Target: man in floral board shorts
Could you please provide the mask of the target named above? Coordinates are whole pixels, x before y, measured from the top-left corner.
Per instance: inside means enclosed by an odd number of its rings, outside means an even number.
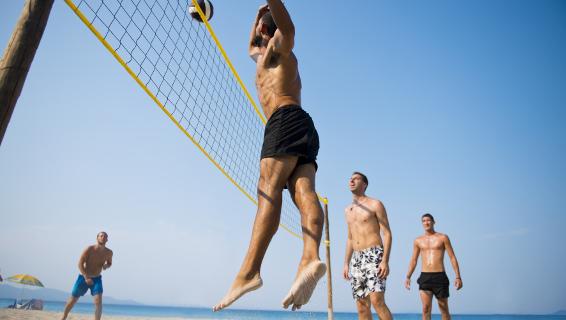
[[[349,181],[349,186],[353,196],[353,202],[345,210],[345,215],[348,226],[348,234],[343,274],[344,278],[350,280],[353,296],[356,303],[359,319],[372,319],[371,306],[373,306],[379,318],[387,320],[392,319],[391,313],[385,303],[384,294],[386,286],[386,278],[389,273],[389,268],[388,264],[392,237],[385,208],[379,200],[368,197],[365,193],[368,185],[368,178],[360,172],[354,172]]]

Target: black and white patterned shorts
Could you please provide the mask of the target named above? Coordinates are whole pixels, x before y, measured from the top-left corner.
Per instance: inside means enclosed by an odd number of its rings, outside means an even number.
[[[379,264],[381,263],[383,256],[383,248],[379,247],[373,247],[358,251],[354,251],[349,265],[350,281],[352,289],[353,297],[356,300],[363,299],[368,296],[370,292],[384,292],[386,287],[386,279],[380,279],[378,276]]]

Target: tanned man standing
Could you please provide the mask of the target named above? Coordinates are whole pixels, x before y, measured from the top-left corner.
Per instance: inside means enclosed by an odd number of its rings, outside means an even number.
[[[350,178],[349,185],[352,196],[352,202],[345,210],[345,215],[348,227],[348,234],[344,264],[343,277],[350,280],[353,297],[356,303],[359,319],[372,319],[371,306],[375,309],[379,319],[386,320],[392,319],[391,313],[385,302],[384,294],[386,287],[386,279],[389,273],[389,262],[392,240],[392,236],[385,208],[381,201],[370,197],[365,194],[369,182],[367,176],[359,172],[354,172]]]
[[[435,223],[434,217],[430,214],[426,213],[421,218],[422,223],[425,233],[414,240],[413,252],[408,271],[405,283],[406,290],[410,290],[411,281],[411,277],[416,267],[419,255],[422,257],[421,262],[422,271],[418,280],[420,296],[422,303],[422,320],[431,320],[431,312],[433,295],[436,297],[441,314],[443,320],[447,320],[451,319],[448,306],[449,290],[449,280],[446,274],[444,264],[444,253],[446,252],[449,257],[456,276],[454,284],[457,290],[461,289],[463,285],[457,260],[450,240],[447,235],[435,231],[434,227]]]

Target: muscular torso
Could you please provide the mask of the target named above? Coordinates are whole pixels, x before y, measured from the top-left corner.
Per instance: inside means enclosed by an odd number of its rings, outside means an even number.
[[[91,277],[95,277],[100,275],[102,268],[105,263],[111,256],[111,250],[105,247],[90,246],[87,250],[87,253],[84,265],[87,275]]]
[[[352,204],[346,208],[346,212],[345,213],[351,238],[352,249],[357,251],[376,246],[382,247],[383,245],[380,233],[380,225],[376,213],[371,208],[373,207],[370,202],[376,200],[370,200],[357,204]]]
[[[286,57],[275,52],[271,53],[265,53],[259,56],[257,61],[256,78],[256,84],[259,100],[263,108],[264,113],[268,120],[278,107],[288,105],[300,105],[300,101],[301,81],[298,70],[298,62],[295,56],[292,52]]]
[[[444,260],[445,245],[444,242],[445,235],[438,233],[431,235],[424,235],[416,239],[416,243],[420,250],[421,259],[423,272],[441,272],[445,271],[443,260]]]

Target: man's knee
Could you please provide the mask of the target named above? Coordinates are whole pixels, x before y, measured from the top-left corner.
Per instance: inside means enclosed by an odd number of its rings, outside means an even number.
[[[372,293],[371,296],[371,300],[372,304],[376,310],[386,308],[386,305],[383,293]]]
[[[95,305],[96,307],[97,305],[97,307],[102,305],[102,296],[99,294],[98,294],[94,296],[93,301]]]
[[[422,308],[422,312],[425,314],[430,314],[431,312],[431,304],[426,303],[424,304],[423,304]]]
[[[371,314],[370,302],[368,300],[364,299],[365,300],[357,300],[356,303],[358,314],[361,316],[363,316]]]
[[[66,307],[71,307],[75,305],[79,298],[80,297],[71,296],[68,300],[66,305],[68,306]]]
[[[443,300],[438,300],[438,305],[441,312],[442,313],[447,313],[449,312],[448,303],[447,299],[441,299]]]

